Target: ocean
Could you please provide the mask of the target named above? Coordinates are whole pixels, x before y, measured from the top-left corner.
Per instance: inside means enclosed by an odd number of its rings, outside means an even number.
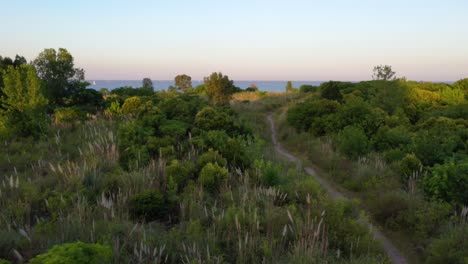
[[[243,89],[247,88],[251,86],[251,84],[255,84],[260,91],[276,92],[280,92],[285,91],[287,81],[234,81],[235,85]],[[128,86],[136,88],[142,86],[142,80],[89,80],[87,81],[92,84],[88,88],[99,90],[102,88],[106,88],[109,90],[125,86]],[[174,81],[168,80],[152,80],[154,88],[154,90],[158,91],[167,89],[170,86],[174,86]],[[298,88],[302,85],[312,85],[316,86],[320,85],[323,81],[292,81],[293,87]],[[192,80],[192,86],[195,87],[204,82],[201,80]]]

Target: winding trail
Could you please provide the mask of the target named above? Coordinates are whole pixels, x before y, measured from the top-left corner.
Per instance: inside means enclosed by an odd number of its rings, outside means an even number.
[[[378,240],[381,243],[384,250],[387,254],[392,263],[397,264],[406,264],[408,263],[405,257],[401,253],[384,234],[372,225],[367,219],[361,217],[357,220],[362,224],[367,225],[373,234],[374,239]],[[274,121],[270,113],[267,117],[270,124],[271,130],[271,137],[275,150],[282,155],[286,157],[289,161],[297,164],[301,164],[301,160],[289,152],[278,142],[277,137],[277,131],[275,127]],[[318,182],[322,185],[323,188],[327,191],[331,198],[335,200],[342,199],[348,199],[347,197],[338,191],[329,184],[324,178],[320,177],[316,171],[311,167],[305,167],[304,171],[311,176]]]

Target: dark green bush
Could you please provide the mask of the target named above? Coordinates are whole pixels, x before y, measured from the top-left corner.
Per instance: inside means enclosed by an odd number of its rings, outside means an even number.
[[[414,172],[419,172],[422,168],[422,164],[420,160],[418,159],[416,155],[412,154],[406,154],[406,156],[401,160],[400,165],[400,169],[399,173],[404,183],[405,182],[409,179],[408,178],[412,176]]]
[[[216,151],[210,148],[207,152],[204,153],[200,156],[199,157],[197,161],[197,171],[201,171],[201,170],[206,164],[211,163],[215,163],[222,167],[226,167],[227,166],[227,162],[218,151]]]
[[[204,188],[213,193],[213,192],[217,191],[222,184],[227,181],[228,177],[228,170],[225,168],[219,166],[218,164],[208,163],[203,168],[200,173],[200,175],[198,181],[202,184]]]
[[[147,190],[133,196],[129,202],[129,211],[132,218],[135,219],[148,221],[161,220],[167,218],[168,209],[168,205],[167,205],[163,195],[157,190]]]
[[[359,127],[353,126],[347,126],[339,133],[337,142],[338,148],[340,152],[353,159],[355,159],[361,156],[364,156],[369,153],[370,149],[370,144],[368,139],[366,135],[363,130]]]
[[[468,263],[468,225],[463,224],[461,225],[452,227],[440,237],[432,241],[427,250],[427,255],[426,264],[453,263]]]

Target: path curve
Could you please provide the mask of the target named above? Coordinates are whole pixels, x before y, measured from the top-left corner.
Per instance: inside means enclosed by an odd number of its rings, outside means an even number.
[[[361,217],[357,220],[361,223],[367,225],[373,234],[374,239],[378,240],[381,243],[384,250],[386,252],[392,263],[397,264],[406,264],[408,263],[405,257],[401,253],[384,234],[373,226],[367,219]],[[278,142],[277,137],[277,130],[275,127],[274,121],[270,113],[267,117],[270,124],[271,130],[271,137],[275,150],[279,153],[285,157],[291,162],[298,164],[300,164],[301,160],[289,152]],[[324,178],[320,177],[316,171],[311,167],[305,167],[304,171],[311,176],[318,182],[322,185],[323,188],[327,191],[331,198],[335,200],[342,199],[347,199],[344,195],[331,186]]]

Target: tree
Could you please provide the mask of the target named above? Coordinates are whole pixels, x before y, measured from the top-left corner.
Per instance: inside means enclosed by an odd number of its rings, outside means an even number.
[[[7,57],[4,57],[0,56],[0,98],[2,94],[1,88],[3,87],[3,71],[7,70],[8,67],[11,66],[17,67],[23,64],[25,64],[27,63],[26,59],[22,56],[16,55],[14,62],[11,58]]]
[[[152,81],[150,78],[144,78],[142,82],[142,87],[146,89],[149,89],[153,90],[154,88]]]
[[[38,55],[38,57],[33,62],[36,68],[38,75],[43,82],[45,93],[50,102],[59,105],[65,105],[65,98],[72,96],[80,90],[85,89],[88,83],[84,82],[84,70],[79,68],[75,68],[73,56],[64,48],[59,48],[58,52],[54,49],[46,49]]]
[[[393,71],[392,70],[391,66],[387,65],[377,65],[379,66],[375,66],[373,70],[373,79],[376,80],[382,80],[386,81],[390,80],[394,80],[396,79],[395,74],[397,74]]]
[[[187,75],[183,74],[184,75],[177,75],[175,78],[175,84],[177,87],[179,89],[185,92],[191,89],[192,87],[191,77]]]
[[[228,76],[224,76],[221,72],[217,73],[213,73],[208,77],[204,78],[205,87],[207,94],[209,97],[211,102],[218,105],[224,105],[229,103],[231,97],[235,90],[235,87],[232,80],[229,80]]]
[[[292,82],[290,81],[288,81],[286,87],[286,92],[293,92],[294,90],[293,85],[292,87]]]
[[[341,102],[343,98],[343,97],[339,90],[338,83],[336,82],[330,81],[322,84],[321,83],[320,89],[321,87],[321,97],[330,100],[335,100]]]
[[[0,99],[0,114],[5,121],[5,126],[14,134],[22,136],[27,136],[32,135],[37,136],[44,128],[47,122],[43,109],[47,105],[47,101],[42,94],[40,87],[40,82],[34,67],[30,65],[22,65],[18,67],[10,66],[4,73],[4,85],[3,94]]]

